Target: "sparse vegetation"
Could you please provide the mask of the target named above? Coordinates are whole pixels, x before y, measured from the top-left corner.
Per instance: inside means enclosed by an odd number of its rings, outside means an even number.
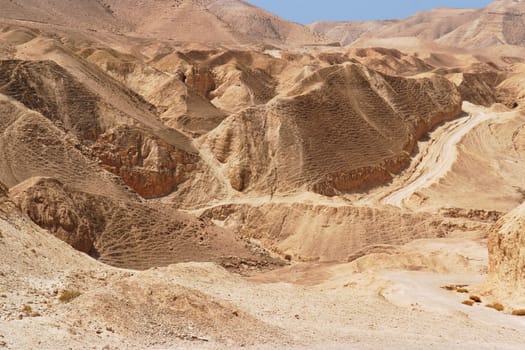
[[[473,306],[474,304],[475,303],[471,300],[465,300],[461,303],[468,306]]]
[[[521,200],[524,201],[525,201],[525,189],[517,186],[513,187],[515,188],[517,193],[521,196]]]
[[[487,304],[486,307],[491,308],[492,308],[498,311],[502,311],[504,310],[504,306],[500,303],[496,303],[498,302],[495,303]]]
[[[442,286],[441,288],[449,291],[453,291],[456,290],[457,287],[453,285],[444,285],[446,286]]]
[[[515,309],[517,310],[513,310],[512,315],[517,316],[525,316],[525,309]]]
[[[82,294],[78,291],[76,290],[63,290],[60,295],[59,297],[59,301],[64,303],[68,303],[70,302],[81,295]]]
[[[482,301],[480,297],[476,295],[470,295],[469,299],[470,297],[470,301],[471,300],[477,303],[481,303]]]
[[[446,285],[441,287],[441,288],[449,291],[455,291],[459,293],[467,293],[469,292],[465,285]]]
[[[32,307],[26,304],[26,305],[23,306],[22,310],[26,315],[30,315],[31,314],[33,310],[32,311]]]

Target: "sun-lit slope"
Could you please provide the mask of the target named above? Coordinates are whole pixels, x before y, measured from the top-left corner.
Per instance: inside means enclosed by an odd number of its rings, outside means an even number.
[[[237,31],[249,37],[258,40],[265,40],[277,43],[304,44],[310,44],[323,42],[324,38],[320,35],[312,31],[307,27],[283,19],[277,16],[263,10],[244,1],[234,0],[216,0],[210,2],[208,9],[211,13],[215,14],[218,18],[227,23]]]
[[[465,220],[427,213],[415,213],[408,211],[402,211],[389,207],[380,208],[345,206],[332,206],[319,203],[314,204],[292,203],[277,203],[259,204],[255,202],[251,204],[234,204],[213,207],[204,211],[200,217],[221,221],[224,226],[242,232],[248,237],[258,240],[264,245],[282,254],[289,254],[294,260],[305,261],[338,262],[352,261],[382,247],[401,245],[417,239],[445,237],[453,234],[460,235],[475,234],[490,226],[491,220],[465,223]]]
[[[40,23],[53,24],[78,29],[98,29],[112,31],[119,31],[125,28],[126,23],[114,17],[109,8],[105,6],[103,1],[91,0],[76,1],[54,0],[2,0],[0,3],[1,11],[0,18],[12,19]]]
[[[420,136],[439,122],[456,117],[461,112],[460,97],[454,85],[445,79],[438,76],[420,79],[408,79],[383,75],[356,64],[344,64],[321,69],[299,81],[286,96],[276,98],[267,105],[249,109],[228,118],[202,140],[204,148],[209,147],[218,161],[224,165],[221,170],[230,181],[232,187],[238,191],[291,192],[305,189],[328,195],[370,187],[391,179],[391,175],[406,166],[416,141]]]
[[[371,33],[372,36],[385,38],[386,37],[416,37],[431,40],[436,40],[453,31],[463,24],[476,18],[478,14],[477,10],[463,9],[457,9],[439,8],[428,11],[418,13],[406,19],[393,24],[393,25],[383,28],[376,32]]]
[[[81,152],[82,146],[78,139],[67,133],[41,114],[28,109],[20,103],[0,93],[0,131],[0,178],[7,186],[11,187],[33,176],[47,176],[54,177],[79,189],[93,193],[105,193],[120,198],[128,198],[131,194],[125,190],[123,186],[108,174],[101,171],[96,162]]]
[[[11,125],[14,127],[4,131],[12,134],[5,142],[36,148],[35,152],[47,152],[40,147],[45,142],[55,145],[63,143],[65,148],[47,157],[41,161],[28,163],[34,168],[28,173],[15,175],[3,180],[11,186],[30,176],[55,176],[45,164],[59,161],[63,163],[73,162],[64,156],[68,146],[88,158],[97,157],[101,166],[122,178],[124,182],[145,197],[154,197],[170,193],[187,178],[186,173],[195,170],[199,159],[188,138],[175,130],[164,127],[158,117],[154,106],[146,102],[142,97],[118,83],[97,69],[90,66],[87,75],[88,80],[81,80],[53,61],[35,61],[7,60],[0,62],[0,92],[20,102],[28,109],[40,113],[29,113],[35,124],[45,123],[45,127],[68,135],[69,144],[65,143],[65,136],[41,134],[39,139],[24,139],[12,136],[20,128],[19,118],[28,119],[26,114],[11,115],[4,120],[6,128]],[[12,155],[4,160],[17,159],[21,154],[16,154],[17,146],[8,148],[5,144],[5,151]],[[64,165],[64,169],[71,169],[74,175],[77,164]],[[62,173],[56,177],[71,183],[70,179],[65,180]],[[105,86],[100,90],[94,88],[100,85]],[[14,168],[22,166],[15,163]],[[57,167],[57,173],[63,172]],[[44,173],[38,172],[40,167]]]
[[[396,20],[383,20],[381,21],[366,21],[344,22],[337,22],[321,21],[308,24],[307,26],[314,31],[322,34],[332,41],[337,42],[344,46],[350,44],[366,33],[377,31],[384,27],[392,25],[398,21]]]
[[[181,42],[229,44],[266,42],[299,44],[319,42],[321,38],[307,28],[298,24],[287,21],[243,1],[235,0],[184,0],[170,1],[166,0],[144,3],[134,0],[125,1],[105,0],[110,6],[117,18],[125,18],[134,24],[136,32],[159,38],[169,38]],[[139,12],[135,10],[138,5],[143,10]]]
[[[439,8],[428,11],[421,12],[402,20],[380,21],[348,22],[325,22],[313,23],[309,25],[312,29],[324,34],[331,39],[341,42],[344,45],[348,45],[361,38],[384,38],[413,37],[430,40],[435,40],[455,30],[465,23],[476,19],[479,11],[467,9],[455,9]]]
[[[65,0],[26,1],[14,0],[1,0],[0,5],[2,11],[0,18],[50,24],[80,30],[97,32],[102,31],[163,40],[170,40],[181,43],[198,43],[227,45],[268,43],[291,44],[319,43],[323,41],[323,36],[299,24],[287,21],[279,17],[240,0],[161,0],[153,1],[125,0],[86,0],[73,2]]]
[[[420,40],[432,41],[449,46],[472,49],[504,45],[525,46],[525,22],[523,14],[525,13],[525,2],[512,0],[495,0],[482,9],[463,9],[439,8],[418,13],[405,19],[387,22],[386,21],[315,23],[309,25],[312,29],[324,34],[329,38],[345,44],[351,44],[357,40],[364,42],[371,39],[388,38],[392,40],[402,38],[416,38]]]
[[[455,46],[479,48],[500,45],[514,45],[525,46],[525,3],[521,1],[507,0],[495,0],[491,4],[480,10],[476,17],[467,22],[462,23],[458,28],[451,32],[440,37],[438,41],[442,43]]]
[[[278,327],[268,324],[223,298],[181,284],[180,272],[186,280],[194,279],[196,275],[229,279],[238,282],[242,281],[214,264],[174,266],[173,270],[159,269],[142,272],[118,269],[99,263],[68,245],[34,224],[31,220],[19,212],[0,189],[0,291],[2,295],[2,312],[0,316],[0,336],[7,347],[22,348],[40,347],[49,349],[75,347],[81,348],[101,341],[126,349],[160,346],[184,347],[205,340],[217,344],[266,342],[277,336],[285,337]],[[60,298],[64,291],[79,294],[66,302]]]
[[[441,207],[450,207],[491,210],[507,212],[515,207],[523,201],[524,184],[522,179],[525,172],[524,156],[523,127],[525,123],[525,115],[518,109],[512,111],[500,106],[495,109],[475,108],[473,113],[482,113],[488,117],[486,121],[477,126],[460,140],[456,158],[450,170],[436,183],[429,187],[420,190],[418,194],[412,198],[411,205],[415,207],[430,210]]]
[[[192,216],[175,210],[168,206],[149,204],[129,200],[125,201],[75,190],[54,179],[48,178],[32,178],[10,189],[9,195],[20,208],[25,213],[36,223],[79,250],[89,254],[98,260],[114,266],[137,269],[144,269],[188,261],[214,261],[218,263],[226,263],[233,257],[266,266],[271,259],[263,255],[258,255],[245,246],[245,243],[234,236],[233,232],[215,227],[209,222],[199,220]]]

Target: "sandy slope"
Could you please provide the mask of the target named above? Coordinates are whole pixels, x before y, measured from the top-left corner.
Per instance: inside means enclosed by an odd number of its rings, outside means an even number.
[[[480,112],[473,112],[470,116],[465,117],[446,125],[445,130],[440,134],[438,139],[431,143],[425,151],[425,155],[420,159],[409,180],[397,191],[389,195],[383,199],[383,203],[388,205],[401,206],[404,200],[420,189],[425,188],[436,182],[449,171],[456,160],[458,144],[466,134],[478,125],[498,116],[490,115]],[[468,105],[463,109],[468,110]]]
[[[498,217],[522,201],[525,147],[523,76],[519,47],[482,52],[451,48],[430,40],[449,36],[467,47],[495,37],[519,41],[522,33],[485,14],[462,37],[456,28],[482,11],[440,10],[419,14],[406,21],[379,24],[386,37],[404,32],[405,38],[358,40],[355,49],[286,46],[321,39],[302,26],[292,24],[238,0],[81,1],[0,1],[9,20],[0,20],[0,176],[10,189],[0,185],[0,348],[38,348],[175,349],[286,348],[521,349],[525,341],[524,320],[486,307],[496,296],[477,286],[487,277],[486,232]],[[351,41],[366,28],[338,25],[332,34]],[[486,108],[464,105],[470,116],[457,119],[464,99],[489,106],[498,101],[506,104]],[[71,248],[51,233],[98,257],[99,262]],[[81,293],[69,303],[60,301],[63,289]],[[483,301],[471,307],[460,303],[475,292]],[[446,285],[466,285],[468,294],[440,288]],[[279,46],[253,47],[254,39]],[[261,271],[275,260],[281,268]],[[359,47],[373,43],[396,49]],[[495,3],[506,8],[516,3],[506,0]],[[437,123],[447,122],[428,134]]]
[[[332,265],[297,264],[248,279],[230,273],[214,264],[188,263],[140,272],[112,268],[93,261],[36,227],[3,203],[0,218],[0,252],[3,258],[0,264],[0,341],[9,349],[33,348],[46,349],[93,346],[97,348],[126,349],[146,348],[159,349],[193,348],[212,349],[242,348],[261,349],[283,347],[295,349],[316,348],[340,348],[373,349],[387,347],[418,349],[422,347],[433,349],[493,349],[519,349],[525,340],[525,327],[523,321],[481,306],[467,307],[460,303],[466,296],[441,289],[442,285],[477,283],[484,277],[486,262],[486,249],[482,245],[463,240],[424,240],[366,256],[348,264]],[[81,295],[68,303],[59,302],[58,297],[63,289],[80,291]],[[30,305],[32,312],[24,311],[24,305]]]

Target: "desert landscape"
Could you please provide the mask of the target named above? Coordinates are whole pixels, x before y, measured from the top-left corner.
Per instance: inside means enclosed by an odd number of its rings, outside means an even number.
[[[407,18],[377,21],[293,23],[242,0],[0,0],[0,349],[522,349],[525,342],[525,0],[496,0],[480,9],[433,9]]]

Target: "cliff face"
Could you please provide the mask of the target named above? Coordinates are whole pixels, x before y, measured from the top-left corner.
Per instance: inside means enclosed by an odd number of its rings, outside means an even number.
[[[68,192],[62,183],[57,180],[49,178],[33,178],[13,188],[12,195],[13,200],[24,214],[29,216],[37,225],[50,231],[53,235],[69,244],[78,250],[88,254],[92,251],[96,232],[101,232],[104,225],[104,219],[95,208],[94,204],[87,201],[81,201],[72,194]]]
[[[164,196],[174,191],[180,183],[185,182],[197,165],[198,156],[187,152],[170,144],[159,138],[140,130],[128,127],[122,127],[113,130],[101,136],[93,147],[94,153],[100,161],[101,167],[117,175],[129,186],[142,196],[148,198]]]
[[[490,277],[489,281],[492,282],[497,289],[522,296],[525,296],[525,204],[523,204],[501,219],[497,223],[490,232],[488,245],[489,253],[489,271]]]

